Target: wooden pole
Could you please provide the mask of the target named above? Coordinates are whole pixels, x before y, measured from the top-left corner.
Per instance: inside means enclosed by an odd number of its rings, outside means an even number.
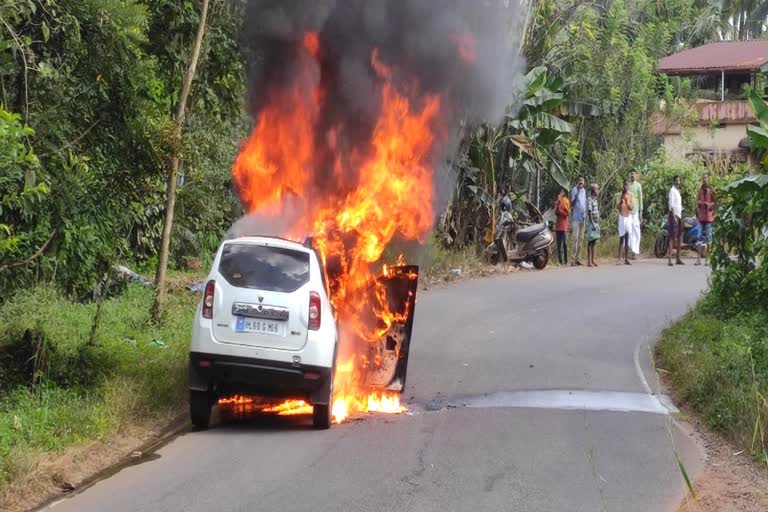
[[[209,0],[201,0],[201,8],[200,19],[189,64],[184,74],[181,93],[175,117],[174,137],[177,145],[171,160],[167,176],[166,204],[158,266],[156,276],[156,293],[153,308],[153,318],[157,319],[162,312],[165,298],[165,283],[169,254],[169,246],[175,205],[177,182],[177,176],[181,159],[180,145],[186,110],[186,105],[198,62],[206,24]]]

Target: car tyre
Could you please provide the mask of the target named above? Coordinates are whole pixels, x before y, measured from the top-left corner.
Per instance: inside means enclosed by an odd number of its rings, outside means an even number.
[[[326,402],[325,404],[313,404],[313,427],[318,430],[324,430],[329,429],[332,423],[332,418],[333,386],[335,376],[336,352],[334,349],[333,366],[329,377],[330,379],[330,384],[327,397],[324,397]]]
[[[313,426],[315,429],[322,430],[329,429],[332,421],[332,409],[331,404],[315,404],[313,407]]]
[[[201,430],[206,430],[209,426],[210,419],[213,403],[210,392],[206,391],[200,391],[190,390],[190,411],[191,421],[194,427]]]

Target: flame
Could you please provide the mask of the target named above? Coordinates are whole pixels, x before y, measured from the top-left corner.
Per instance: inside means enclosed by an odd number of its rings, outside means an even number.
[[[319,40],[319,35],[315,32],[308,32],[304,34],[303,42],[303,46],[312,56],[317,57],[319,54],[320,45]]]
[[[262,412],[269,413],[276,413],[281,416],[296,415],[312,414],[313,410],[313,406],[302,400],[287,400],[277,405],[262,409]]]
[[[240,405],[251,404],[254,402],[252,397],[240,395],[235,395],[231,397],[226,397],[220,398],[217,400],[218,405]]]
[[[292,82],[268,92],[265,104],[259,111],[253,131],[245,141],[233,165],[232,174],[243,204],[250,213],[276,220],[291,220],[280,236],[301,241],[309,232],[328,275],[330,298],[335,307],[340,329],[340,352],[335,374],[332,413],[337,423],[357,412],[401,412],[405,410],[397,393],[371,392],[365,388],[363,371],[371,365],[380,365],[384,360],[378,355],[369,359],[361,349],[380,342],[393,325],[404,322],[408,314],[390,312],[385,287],[377,278],[371,265],[380,261],[385,247],[396,235],[406,239],[423,241],[434,220],[433,164],[435,143],[442,137],[440,127],[441,99],[438,95],[419,92],[417,80],[402,80],[407,86],[395,86],[395,79],[402,71],[386,63],[376,48],[370,54],[371,72],[378,85],[379,114],[372,126],[368,140],[360,144],[358,126],[347,126],[341,121],[328,122],[323,114],[327,108],[325,82],[320,77],[322,47],[317,32],[305,33],[299,44],[304,56],[299,62],[303,65]],[[384,265],[382,274],[390,276],[393,268]],[[401,254],[396,264],[406,263]]]

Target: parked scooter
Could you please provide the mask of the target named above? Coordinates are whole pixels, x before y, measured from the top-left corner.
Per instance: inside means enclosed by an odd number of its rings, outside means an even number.
[[[695,249],[698,240],[701,227],[696,217],[683,217],[682,221],[683,225],[683,232],[681,249]],[[668,222],[665,218],[658,236],[655,242],[654,253],[657,258],[666,258],[669,247],[669,233]]]
[[[485,252],[487,260],[494,265],[500,262],[532,263],[535,268],[540,270],[545,268],[548,263],[553,236],[547,225],[541,222],[525,227],[519,228],[514,216],[511,211],[502,209],[499,220],[495,229],[493,242],[488,245]],[[528,210],[536,220],[542,220],[541,215],[532,204],[527,203]]]

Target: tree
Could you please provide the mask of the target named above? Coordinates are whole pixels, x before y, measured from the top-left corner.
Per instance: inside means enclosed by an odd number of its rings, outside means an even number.
[[[183,78],[182,90],[177,107],[175,119],[174,137],[178,142],[171,157],[167,177],[166,206],[158,265],[156,277],[156,293],[153,308],[153,315],[156,319],[161,313],[165,297],[165,283],[169,252],[171,232],[176,198],[177,179],[179,168],[181,162],[180,145],[186,113],[187,102],[199,59],[207,19],[209,0],[201,0],[200,19],[189,63]]]

